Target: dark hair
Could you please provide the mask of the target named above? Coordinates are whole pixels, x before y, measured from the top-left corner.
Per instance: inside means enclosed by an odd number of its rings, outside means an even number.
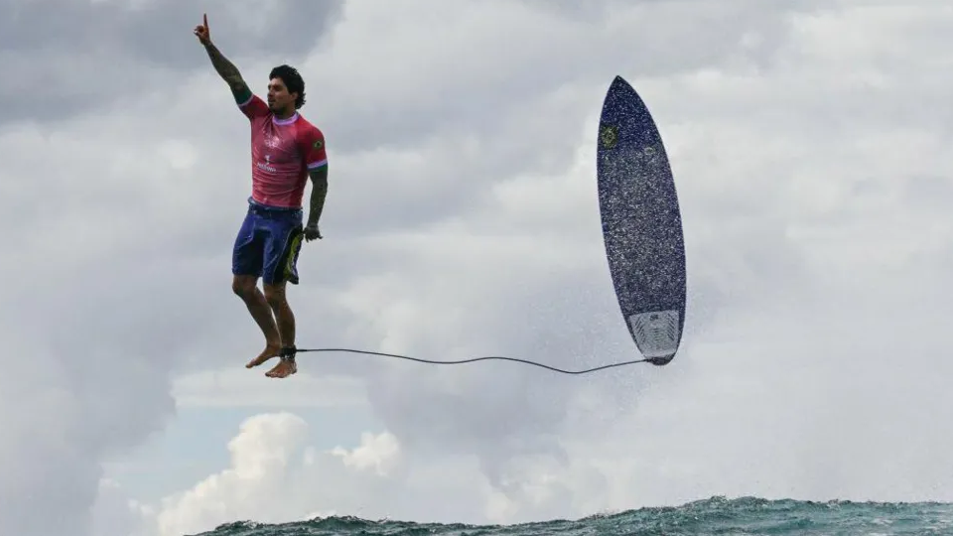
[[[306,102],[305,95],[305,83],[298,71],[294,68],[288,65],[283,64],[272,69],[269,75],[269,80],[276,78],[281,79],[290,93],[299,93],[296,99],[295,108],[300,109]]]

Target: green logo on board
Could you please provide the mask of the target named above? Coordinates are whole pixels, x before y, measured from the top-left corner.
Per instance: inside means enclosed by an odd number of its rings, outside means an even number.
[[[618,141],[618,127],[611,125],[602,127],[600,134],[600,138],[603,148],[610,149],[614,148]]]

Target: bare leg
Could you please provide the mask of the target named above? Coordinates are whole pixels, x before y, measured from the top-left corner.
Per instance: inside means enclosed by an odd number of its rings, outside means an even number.
[[[259,365],[274,357],[278,357],[282,344],[280,334],[271,310],[263,294],[257,287],[257,277],[240,275],[233,278],[233,292],[243,300],[249,312],[261,330],[266,340],[265,349],[255,358],[246,364],[246,368],[251,368]]]
[[[296,324],[294,314],[287,300],[285,291],[286,287],[285,282],[273,285],[264,284],[264,296],[274,315],[277,320],[277,325],[283,347],[293,347],[295,343],[295,335]],[[268,376],[282,378],[295,373],[297,369],[294,360],[283,360],[265,374]]]
[[[277,327],[281,341],[284,346],[294,346],[296,334],[295,332],[296,324],[294,314],[287,300],[284,283],[280,283],[275,285],[264,284],[264,297],[271,309],[277,322]]]

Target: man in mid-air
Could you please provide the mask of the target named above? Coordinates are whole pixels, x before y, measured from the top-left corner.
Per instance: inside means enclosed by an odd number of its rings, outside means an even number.
[[[265,374],[270,377],[283,378],[296,372],[295,318],[286,298],[286,283],[298,284],[297,263],[302,237],[309,241],[322,238],[318,225],[326,197],[328,165],[323,133],[296,112],[305,102],[304,81],[296,70],[286,65],[275,67],[269,75],[267,104],[252,93],[236,67],[211,42],[207,18],[203,15],[203,23],[195,28],[194,33],[205,48],[216,71],[226,81],[239,108],[251,122],[252,187],[248,210],[234,243],[232,262],[233,290],[244,302],[266,338],[265,349],[247,364],[247,368],[255,367],[274,357],[280,357],[279,363]],[[302,200],[308,176],[313,183],[307,224],[303,226]],[[263,283],[263,293],[256,287],[259,277]]]

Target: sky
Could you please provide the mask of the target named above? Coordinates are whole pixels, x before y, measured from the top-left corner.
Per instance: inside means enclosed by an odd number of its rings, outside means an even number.
[[[198,533],[238,519],[274,523],[332,514],[438,522],[511,523],[676,504],[716,495],[823,500],[953,500],[953,427],[943,412],[952,403],[948,333],[953,266],[953,199],[951,5],[933,0],[722,2],[695,0],[502,1],[306,2],[106,0],[14,0],[0,5],[0,98],[0,221],[7,237],[0,314],[6,373],[0,377],[0,533],[26,535],[168,536]],[[684,223],[688,271],[688,312],[681,351],[667,367],[637,366],[572,377],[504,361],[446,367],[353,354],[301,354],[298,375],[277,381],[243,365],[261,350],[263,338],[231,289],[230,250],[250,193],[249,127],[193,33],[207,12],[212,39],[260,95],[273,65],[292,63],[305,77],[308,102],[300,112],[326,135],[330,189],[321,222],[322,240],[305,244],[300,261],[301,284],[289,290],[301,348],[348,347],[444,360],[499,354],[580,369],[639,357],[618,311],[604,256],[595,186],[595,144],[601,100],[615,75],[623,75],[645,99],[660,129],[674,171]]]

